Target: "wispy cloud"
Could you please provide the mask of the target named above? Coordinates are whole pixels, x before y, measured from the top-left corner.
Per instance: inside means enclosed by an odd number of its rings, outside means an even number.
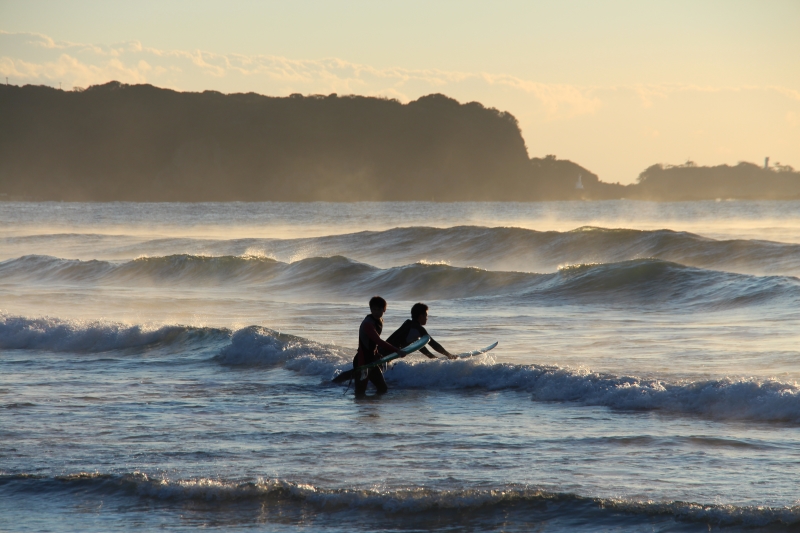
[[[541,83],[512,76],[477,72],[462,72],[431,69],[381,68],[350,62],[339,58],[297,59],[268,55],[221,54],[200,50],[163,50],[147,47],[136,41],[105,46],[58,41],[41,34],[0,32],[0,48],[5,52],[0,59],[0,74],[14,78],[17,83],[43,83],[60,81],[67,87],[104,83],[113,79],[126,83],[148,83],[187,90],[207,88],[216,81],[225,86],[274,94],[335,92],[380,95],[407,100],[432,92],[453,90],[465,86],[500,86],[529,95],[540,103],[548,117],[571,116],[595,112],[602,103],[591,90],[571,85]]]
[[[540,108],[542,119],[551,120],[594,114],[606,105],[609,93],[622,91],[636,95],[642,107],[648,108],[678,92],[728,92],[746,90],[769,90],[800,101],[800,91],[781,87],[716,87],[671,84],[604,87],[543,83],[506,74],[449,71],[433,69],[381,68],[350,62],[340,58],[296,59],[270,55],[221,54],[202,50],[162,50],[144,46],[137,41],[103,45],[57,41],[46,35],[31,33],[12,33],[0,31],[0,48],[5,52],[0,59],[0,73],[22,83],[47,83],[62,82],[65,88],[103,83],[113,80],[129,83],[147,83],[184,90],[220,89],[232,92],[252,91],[281,96],[294,92],[381,95],[406,101],[431,92],[480,93],[501,87],[528,97]]]

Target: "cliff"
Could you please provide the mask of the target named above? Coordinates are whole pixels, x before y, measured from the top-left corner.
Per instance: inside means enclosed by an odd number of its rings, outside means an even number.
[[[355,96],[292,96],[278,99],[254,94],[182,93],[146,85],[124,85],[115,82],[78,92],[67,92],[39,86],[0,86],[0,114],[5,118],[0,137],[0,193],[42,199],[164,201],[295,200],[299,201],[408,200],[498,200],[533,199],[526,147],[514,116],[474,103],[463,104],[442,95],[429,95],[404,105],[394,100]]]

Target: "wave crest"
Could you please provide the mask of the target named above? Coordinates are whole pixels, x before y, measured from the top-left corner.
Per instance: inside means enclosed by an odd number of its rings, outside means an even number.
[[[639,259],[607,264],[588,263],[563,266],[553,274],[489,271],[473,267],[455,267],[443,264],[417,263],[384,270],[340,256],[311,258],[292,263],[282,263],[268,258],[242,257],[172,256],[140,259],[118,264],[104,261],[83,261],[59,259],[47,256],[26,256],[0,263],[0,273],[6,281],[125,285],[140,285],[205,287],[219,285],[234,287],[257,286],[288,297],[308,298],[323,295],[350,299],[368,297],[377,293],[400,299],[446,299],[511,295],[548,304],[579,302],[692,305],[713,308],[758,304],[775,301],[800,301],[800,282],[797,278],[774,276],[761,277],[705,270],[657,259]]]
[[[45,317],[41,318],[30,318],[0,314],[0,349],[42,350],[54,352],[92,353],[185,343],[206,341],[212,338],[225,338],[230,334],[227,330],[208,328],[198,328],[174,325],[152,327],[99,321],[65,320]]]
[[[372,231],[296,239],[248,238],[224,240],[181,238],[163,238],[140,242],[132,236],[53,234],[0,238],[9,250],[34,251],[64,249],[83,257],[128,258],[142,256],[154,257],[171,255],[229,257],[259,256],[289,263],[315,257],[346,256],[361,262],[386,267],[425,261],[461,266],[473,265],[489,270],[532,272],[554,272],[558,265],[584,263],[612,263],[649,257],[699,268],[759,275],[800,275],[800,244],[741,239],[718,240],[683,231],[619,229],[586,226],[569,231],[541,231],[512,227],[455,226],[448,228],[418,227],[400,227],[382,231]]]
[[[228,505],[234,510],[238,504],[254,502],[285,508],[310,506],[314,513],[336,513],[344,511],[357,520],[357,513],[365,513],[380,520],[391,519],[395,524],[427,522],[433,515],[454,512],[479,525],[500,516],[506,524],[522,526],[526,522],[534,523],[546,518],[561,520],[579,519],[575,525],[585,524],[588,519],[612,525],[625,516],[647,522],[653,519],[699,523],[723,527],[728,526],[760,527],[771,526],[795,526],[800,524],[800,506],[771,507],[763,506],[742,506],[673,501],[632,500],[621,498],[600,498],[548,491],[529,487],[512,486],[493,489],[434,489],[417,487],[385,490],[349,488],[328,489],[281,479],[263,479],[253,482],[236,482],[204,478],[172,480],[136,472],[128,474],[96,474],[81,473],[51,478],[32,475],[0,475],[0,490],[6,493],[34,492],[38,494],[80,493],[82,498],[110,496],[144,498],[167,504],[189,502],[201,509],[205,506],[218,511]]]
[[[395,363],[385,377],[392,387],[411,389],[462,390],[475,388],[486,390],[517,390],[528,392],[535,401],[573,402],[622,410],[658,411],[724,420],[748,420],[800,424],[800,386],[771,379],[739,378],[680,382],[615,375],[552,366],[497,363],[492,352],[468,359],[452,360],[403,360]],[[320,343],[257,326],[246,327],[233,332],[223,329],[176,326],[148,327],[113,323],[69,321],[46,318],[28,318],[0,315],[0,348],[78,353],[92,353],[116,350],[133,350],[167,345],[182,349],[191,343],[207,346],[222,345],[211,359],[214,363],[229,366],[264,368],[282,368],[305,375],[318,377],[323,384],[329,381],[337,370],[350,368],[354,350]]]
[[[256,326],[251,326],[236,331],[231,338],[230,344],[224,347],[213,359],[219,364],[235,366],[270,367],[281,366],[293,371],[308,375],[326,376],[332,374],[337,365],[348,358],[347,353],[344,349],[329,345],[325,345],[299,337]]]
[[[800,386],[770,379],[740,378],[679,382],[606,374],[584,370],[574,370],[555,366],[499,364],[490,353],[468,359],[450,361],[442,359],[430,361],[403,360],[394,364],[385,377],[391,386],[409,389],[462,390],[469,389],[526,391],[536,401],[576,402],[581,404],[630,411],[657,411],[723,420],[748,420],[800,424]],[[213,359],[219,364],[264,367],[281,367],[306,375],[318,376],[323,382],[329,380],[337,369],[350,369],[353,352],[339,347],[324,345],[298,337],[278,333],[265,328],[249,327],[235,332],[229,344]]]

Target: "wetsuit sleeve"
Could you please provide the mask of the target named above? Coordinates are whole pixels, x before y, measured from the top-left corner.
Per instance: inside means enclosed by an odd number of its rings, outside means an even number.
[[[388,350],[387,354],[388,353],[396,352],[398,349],[392,345],[381,339],[377,331],[373,325],[367,322],[364,326],[364,331],[368,338],[376,344],[379,349],[379,351]]]

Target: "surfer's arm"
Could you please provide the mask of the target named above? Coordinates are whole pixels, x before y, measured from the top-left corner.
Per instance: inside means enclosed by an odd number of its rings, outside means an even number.
[[[455,359],[456,357],[445,349],[444,347],[432,338],[431,338],[428,344],[430,346],[436,351],[441,354],[444,355],[450,359]],[[433,357],[433,356],[426,353],[429,357]]]
[[[422,347],[419,351],[423,354],[427,356],[429,358],[434,359],[437,357],[429,351],[426,347]]]

